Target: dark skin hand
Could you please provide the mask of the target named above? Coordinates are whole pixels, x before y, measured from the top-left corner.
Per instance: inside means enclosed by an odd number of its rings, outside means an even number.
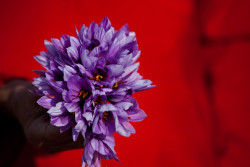
[[[47,151],[45,152],[54,153],[66,150],[74,149],[79,148],[83,148],[83,138],[79,135],[78,141],[74,142],[72,139],[72,133],[70,129],[62,133],[61,134],[59,128],[54,126],[50,124],[50,119],[46,109],[43,108],[36,103],[39,98],[28,91],[36,88],[29,82],[24,80],[12,80],[2,87],[0,89],[0,105],[8,112],[4,114],[10,115],[19,121],[25,135],[26,139],[31,145],[35,147]]]

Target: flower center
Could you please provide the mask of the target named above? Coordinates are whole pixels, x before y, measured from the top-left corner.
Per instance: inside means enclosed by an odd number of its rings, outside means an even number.
[[[118,87],[119,85],[120,84],[127,83],[127,81],[123,81],[121,82],[115,82],[112,88],[114,89]]]
[[[118,83],[116,81],[115,84],[114,83],[113,88],[117,88],[118,87]]]
[[[96,104],[100,104],[98,103],[104,104],[104,99],[96,98],[98,99],[94,100],[95,105]]]
[[[81,99],[86,99],[89,93],[82,90],[78,93],[80,94],[77,96]]]
[[[90,45],[86,48],[91,51],[92,50],[96,47],[100,45],[100,41],[96,39],[92,39]]]
[[[95,78],[96,81],[103,81],[104,79],[104,77],[102,75],[98,74],[97,74]]]
[[[110,112],[109,111],[105,111],[103,114],[102,119],[103,119],[107,120],[109,115],[110,115]]]

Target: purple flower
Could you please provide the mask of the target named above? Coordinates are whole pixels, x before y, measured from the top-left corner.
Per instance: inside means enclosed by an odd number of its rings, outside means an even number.
[[[96,135],[90,131],[87,135],[86,138],[84,146],[83,158],[82,167],[85,167],[86,164],[90,166],[88,167],[94,167],[99,166],[100,162],[100,158],[108,159],[113,159],[113,158],[119,161],[117,157],[116,158],[116,153],[114,149],[115,143],[114,138],[111,134],[111,136],[101,135]]]
[[[103,134],[108,136],[113,134],[113,133],[117,131],[117,126],[118,128],[119,124],[117,116],[115,112],[117,110],[112,104],[106,103],[97,108],[97,110],[93,124],[92,129],[93,132],[97,134]]]
[[[43,51],[35,58],[46,70],[34,71],[41,76],[34,79],[33,84],[38,88],[34,93],[42,97],[38,100],[38,104],[47,109],[51,119],[51,124],[59,127],[62,132],[72,127],[72,137],[75,142],[80,134],[84,137],[83,167],[86,164],[92,167],[98,167],[100,163],[101,158],[110,159],[114,158],[118,160],[114,149],[115,143],[113,137],[113,133],[117,132],[121,135],[128,137],[131,133],[135,133],[135,128],[128,122],[133,121],[141,121],[147,116],[138,106],[137,102],[132,96],[133,93],[154,87],[150,80],[144,80],[142,76],[137,72],[140,64],[135,62],[139,58],[140,54],[134,33],[130,32],[127,25],[123,26],[118,32],[111,26],[110,22],[106,16],[99,25],[93,22],[90,24],[89,28],[83,25],[78,33],[76,29],[76,37],[66,35],[62,35],[60,39],[51,39],[52,42],[44,41],[47,51]]]

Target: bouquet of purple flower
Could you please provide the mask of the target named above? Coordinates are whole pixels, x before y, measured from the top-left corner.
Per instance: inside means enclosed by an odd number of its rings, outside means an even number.
[[[51,124],[60,127],[60,131],[63,132],[72,127],[72,137],[75,142],[80,134],[84,137],[84,149],[82,162],[82,166],[99,167],[99,162],[101,158],[118,160],[114,148],[115,144],[113,134],[117,131],[120,135],[128,137],[131,133],[135,133],[135,130],[129,121],[141,121],[147,116],[138,106],[137,102],[132,96],[133,93],[154,87],[149,80],[144,80],[138,72],[139,63],[135,63],[140,54],[134,33],[130,32],[127,25],[123,26],[119,31],[114,30],[108,18],[106,16],[99,25],[94,22],[90,24],[89,28],[83,25],[79,33],[76,29],[77,37],[62,35],[60,40],[56,39],[51,39],[52,42],[45,41],[46,51],[42,51],[35,59],[47,70],[34,71],[41,76],[34,79],[33,84],[38,88],[34,93],[42,97],[38,100],[38,104],[47,109],[51,119]]]

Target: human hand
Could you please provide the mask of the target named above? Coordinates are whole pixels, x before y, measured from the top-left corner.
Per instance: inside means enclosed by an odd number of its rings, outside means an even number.
[[[8,114],[12,116],[18,120],[24,132],[26,138],[29,143],[35,147],[46,151],[52,153],[78,148],[83,148],[83,138],[79,137],[77,141],[73,142],[72,138],[71,129],[70,129],[60,134],[60,129],[50,124],[50,119],[46,109],[43,108],[37,104],[38,97],[34,95],[28,91],[36,88],[29,82],[24,80],[12,80],[2,87],[0,89],[0,105],[6,109]]]

